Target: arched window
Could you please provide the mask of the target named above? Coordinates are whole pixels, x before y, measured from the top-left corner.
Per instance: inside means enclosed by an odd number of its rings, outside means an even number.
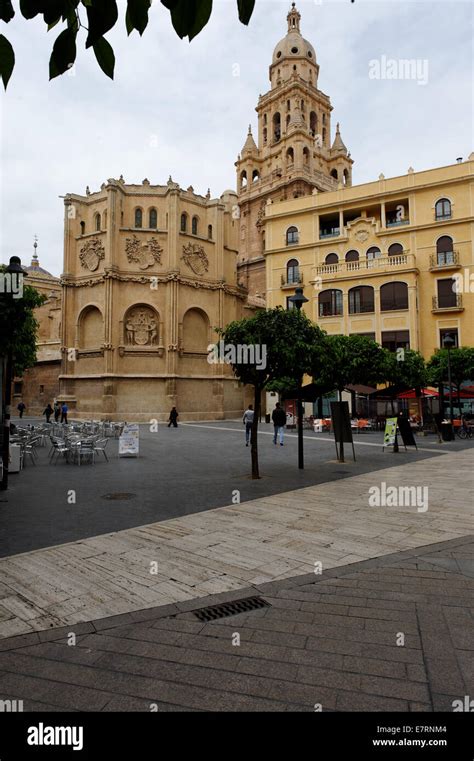
[[[265,145],[267,142],[267,129],[266,126],[263,130],[263,141]]]
[[[277,143],[280,139],[281,135],[281,120],[280,113],[276,112],[273,117],[273,141]]]
[[[197,235],[198,233],[198,219],[195,215],[192,219],[192,233],[193,235]]]
[[[291,120],[291,115],[289,114],[287,114],[286,119],[286,126],[287,128]]]
[[[322,141],[324,145],[326,142],[326,129],[327,128],[323,127],[322,134]]]
[[[301,100],[301,112],[303,113],[305,110],[305,104],[304,100]]]
[[[86,226],[84,221],[81,221],[80,224],[81,235],[84,235],[85,233]]]
[[[258,169],[254,169],[252,175],[252,182],[255,182],[259,180],[260,178],[259,171]]]
[[[96,231],[100,231],[101,229],[101,217],[100,213],[97,213],[95,216],[95,229]]]
[[[102,218],[102,229],[106,230],[107,228],[107,211],[106,209],[103,213]]]
[[[303,157],[304,165],[308,166],[310,161],[310,153],[308,148],[306,146],[303,150]]]
[[[286,155],[287,163],[290,164],[294,163],[294,149],[291,147],[289,147],[286,152]]]
[[[344,169],[343,174],[343,183],[344,185],[348,185],[350,180],[349,173],[347,169]]]
[[[181,232],[186,232],[187,230],[187,215],[186,213],[182,213],[181,215],[180,224],[180,228]]]
[[[143,220],[143,214],[141,209],[138,207],[135,211],[135,228],[142,228]]]
[[[317,129],[317,116],[316,112],[312,111],[311,110],[310,117],[310,132],[313,137],[316,135]]]
[[[247,185],[247,174],[246,170],[244,170],[241,172],[240,179],[240,185],[241,189],[246,187]]]
[[[319,317],[342,315],[343,313],[343,295],[342,290],[336,289],[330,289],[321,291],[318,298],[319,312]]]
[[[286,244],[288,245],[297,244],[299,241],[298,229],[294,226],[292,226],[287,229],[286,236]]]
[[[291,109],[291,103],[289,99],[287,101],[287,111],[290,111]]]
[[[374,312],[374,289],[370,286],[360,286],[349,289],[349,314],[356,314],[370,312]]]
[[[335,253],[331,253],[326,256],[325,260],[325,264],[328,265],[333,265],[338,263],[339,259],[338,255]]]
[[[266,112],[263,116],[263,124],[266,125],[267,125],[267,116]]]
[[[337,180],[338,180],[338,174],[337,169],[332,169],[330,173],[331,177],[332,177]]]
[[[437,252],[437,264],[440,266],[452,264],[454,263],[453,240],[450,236],[443,236],[438,239],[436,246]]]
[[[351,262],[358,261],[359,259],[359,253],[355,250],[351,250],[346,253],[345,257],[345,261],[347,262]]]
[[[287,275],[286,282],[289,284],[296,284],[300,282],[299,267],[299,262],[295,259],[290,259],[287,264]]]
[[[451,206],[451,202],[447,198],[442,198],[436,202],[435,207],[435,219],[438,220],[447,219],[451,218],[452,213]]]
[[[158,225],[157,211],[154,207],[149,210],[149,228],[154,229],[156,229]]]
[[[368,249],[366,253],[368,266],[369,268],[373,266],[374,266],[374,261],[382,256],[381,252],[379,248],[375,246],[373,246]]]
[[[208,239],[212,239],[213,235],[213,229],[211,224],[209,224],[208,227]]]
[[[388,249],[388,254],[389,256],[393,256],[402,255],[403,253],[403,247],[402,245],[398,243],[393,243],[395,244],[390,245]]]
[[[380,305],[381,311],[391,311],[404,309],[408,309],[408,287],[406,283],[402,282],[389,282],[380,287]]]

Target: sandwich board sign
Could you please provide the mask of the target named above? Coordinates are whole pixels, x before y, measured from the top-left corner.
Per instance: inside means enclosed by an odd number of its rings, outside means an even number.
[[[119,457],[124,456],[139,456],[139,424],[125,424],[122,433],[119,438]]]
[[[394,446],[396,441],[397,429],[397,421],[398,423],[396,416],[391,418],[387,418],[385,427],[383,448],[390,446]]]

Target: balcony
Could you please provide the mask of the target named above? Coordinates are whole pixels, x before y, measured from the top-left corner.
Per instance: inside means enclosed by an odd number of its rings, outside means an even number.
[[[462,301],[462,294],[454,293],[447,296],[433,296],[432,303],[432,312],[444,312],[461,311],[464,309]]]
[[[459,253],[455,251],[439,252],[430,256],[430,271],[435,270],[457,269],[461,267],[459,257]]]
[[[340,228],[330,228],[332,229],[321,230],[319,236],[320,239],[325,239],[334,237],[338,237],[340,234]]]
[[[374,274],[384,270],[385,272],[400,268],[409,269],[414,269],[415,265],[415,258],[413,254],[406,252],[405,253],[371,259],[364,259],[357,261],[341,262],[333,264],[323,264],[316,267],[316,275],[320,276],[339,277],[344,277],[353,273],[365,275],[369,271],[374,271]]]
[[[387,228],[391,228],[410,224],[410,220],[407,218],[401,218],[403,219],[386,220],[386,226]]]
[[[303,276],[302,272],[297,274],[294,274],[289,277],[288,274],[281,274],[281,289],[287,289],[294,288],[299,285],[303,284]]]

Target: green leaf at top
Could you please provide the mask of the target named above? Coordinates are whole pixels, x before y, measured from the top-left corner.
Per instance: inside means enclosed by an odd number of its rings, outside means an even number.
[[[12,4],[11,0],[0,0],[0,19],[6,23],[7,23],[14,17],[15,13]]]
[[[115,57],[113,49],[106,39],[102,37],[94,43],[93,48],[97,61],[100,67],[105,74],[112,79],[114,78]]]
[[[255,4],[255,0],[237,0],[239,19],[242,23],[247,25],[249,22],[253,12]]]
[[[12,45],[3,35],[0,35],[0,76],[3,82],[6,91],[8,82],[11,76],[15,63],[15,57]]]
[[[212,9],[212,0],[161,0],[162,4],[170,10],[173,27],[180,38],[188,36],[190,40],[196,36],[208,22]]]
[[[116,0],[94,0],[92,5],[86,7],[88,19],[88,36],[86,42],[86,48],[90,47],[114,26],[118,18],[118,12]]]
[[[146,28],[148,23],[148,12],[151,5],[151,0],[128,0],[127,4],[126,19],[127,33],[130,34],[135,28],[139,33],[141,37]]]
[[[67,28],[59,35],[54,44],[50,60],[49,68],[50,80],[62,74],[74,64],[76,56],[76,41],[77,29]]]

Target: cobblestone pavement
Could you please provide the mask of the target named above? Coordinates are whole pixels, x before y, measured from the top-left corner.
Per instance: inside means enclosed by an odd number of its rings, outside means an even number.
[[[109,711],[316,711],[453,711],[453,702],[474,695],[474,634],[472,624],[474,601],[474,535],[417,548],[324,571],[321,576],[314,573],[220,594],[48,631],[30,633],[0,641],[0,698],[24,700],[24,710]],[[204,623],[193,612],[203,607],[258,594],[270,604],[263,609]]]

